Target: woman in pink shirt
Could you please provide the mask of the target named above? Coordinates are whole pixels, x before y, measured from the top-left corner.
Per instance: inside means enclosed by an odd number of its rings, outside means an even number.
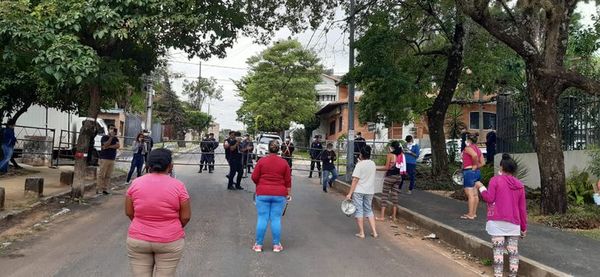
[[[487,189],[480,182],[476,186],[481,193],[482,198],[488,205],[486,231],[492,236],[493,254],[493,265],[495,276],[503,276],[504,262],[504,252],[508,252],[510,265],[509,270],[510,276],[517,276],[518,272],[519,260],[518,247],[519,237],[523,238],[526,234],[527,230],[527,217],[525,191],[522,182],[513,176],[517,170],[517,163],[507,154],[503,154],[500,164],[501,170],[499,175],[492,178]]]
[[[150,173],[134,180],[127,192],[125,203],[125,213],[132,220],[129,228],[127,242],[127,250],[133,276],[175,276],[177,265],[183,253],[185,232],[184,228],[191,218],[191,212],[188,193],[183,183],[169,176],[173,168],[171,151],[164,149],[157,149],[150,152],[147,163]]]

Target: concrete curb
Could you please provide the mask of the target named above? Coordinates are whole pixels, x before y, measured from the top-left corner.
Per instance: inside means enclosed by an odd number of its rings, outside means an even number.
[[[437,234],[443,241],[474,256],[483,258],[492,259],[492,247],[491,243],[452,227],[398,205],[398,216],[403,219],[407,220],[416,224],[425,229]],[[533,260],[529,258],[521,256],[520,258],[519,275],[528,276],[558,277],[573,276]],[[349,191],[350,187],[347,183],[337,180],[333,186],[334,189],[345,194]],[[379,208],[380,201],[379,197],[374,197],[374,207]]]
[[[32,204],[25,208],[18,210],[10,211],[0,215],[0,225],[3,225],[11,221],[12,219],[24,216],[31,212],[36,208],[51,202],[53,202],[58,199],[66,197],[70,195],[72,191],[66,191],[60,193],[38,199],[38,201]],[[111,183],[114,182],[124,181],[126,174],[121,174],[111,178]],[[96,186],[96,182],[85,184],[85,190],[86,192],[92,189]]]

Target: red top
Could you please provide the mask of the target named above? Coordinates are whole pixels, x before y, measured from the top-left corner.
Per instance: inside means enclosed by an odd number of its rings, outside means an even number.
[[[274,154],[269,154],[269,155],[259,160],[251,176],[253,181],[256,185],[256,195],[281,196],[288,196],[288,188],[291,188],[291,170],[287,162],[282,158]]]
[[[463,168],[468,168],[473,166],[474,162],[473,163],[473,158],[467,153],[466,149],[462,152]],[[481,150],[474,144],[470,144],[468,147],[472,149],[476,153],[478,158],[481,159],[483,155],[482,154]]]

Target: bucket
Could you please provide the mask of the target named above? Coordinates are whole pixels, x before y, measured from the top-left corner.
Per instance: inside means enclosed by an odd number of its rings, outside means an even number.
[[[598,193],[594,193],[593,196],[594,202],[597,204],[595,205],[600,205],[600,194]]]

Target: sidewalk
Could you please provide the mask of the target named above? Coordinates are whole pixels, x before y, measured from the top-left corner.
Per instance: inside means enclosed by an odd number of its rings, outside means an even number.
[[[537,224],[529,223],[528,228],[528,233],[526,238],[520,241],[519,249],[520,255],[574,276],[598,276],[600,271],[600,241],[587,238],[556,229]],[[412,195],[400,194],[400,200],[401,206],[427,217],[489,242],[490,237],[485,230],[486,218],[486,207],[480,204],[477,219],[472,221],[458,218],[467,210],[467,203],[428,192],[415,190]]]
[[[46,197],[72,190],[70,186],[60,185],[60,175],[61,171],[73,170],[73,166],[61,166],[61,170],[45,167],[34,167],[21,164],[25,170],[30,171],[30,173],[16,176],[5,176],[0,178],[0,187],[4,188],[6,192],[6,197],[4,211],[10,211],[24,208],[35,202],[37,202],[39,199],[35,193],[24,194],[24,186],[26,178],[31,177],[40,177],[44,178],[44,185],[43,196]]]

